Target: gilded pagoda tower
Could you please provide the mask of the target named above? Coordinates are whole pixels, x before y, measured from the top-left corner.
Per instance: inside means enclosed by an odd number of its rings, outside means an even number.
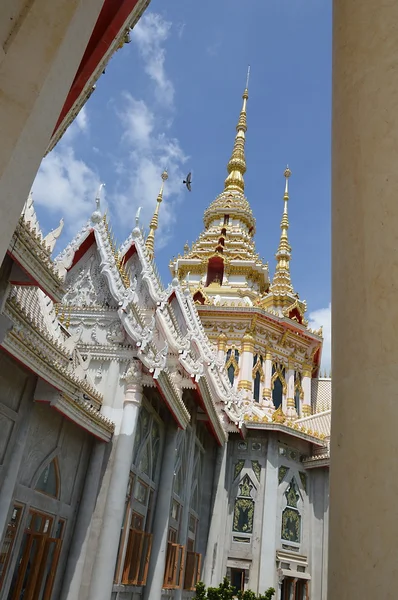
[[[188,286],[196,304],[207,334],[218,349],[219,360],[224,361],[231,383],[243,393],[247,407],[247,420],[286,422],[311,415],[311,380],[318,375],[322,342],[322,331],[311,331],[305,318],[306,303],[299,298],[292,285],[290,271],[291,249],[288,238],[289,221],[288,214],[290,168],[284,170],[285,184],[280,242],[276,254],[276,267],[274,276],[270,280],[268,264],[261,259],[255,248],[256,221],[245,193],[244,175],[246,171],[245,146],[247,126],[248,84],[243,93],[243,102],[236,129],[236,135],[223,190],[204,212],[204,229],[192,246],[185,245],[184,253],[171,261],[170,266],[173,275]]]

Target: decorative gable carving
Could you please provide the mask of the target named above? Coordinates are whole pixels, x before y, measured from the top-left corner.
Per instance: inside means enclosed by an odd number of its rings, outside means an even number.
[[[116,307],[116,304],[111,294],[105,277],[102,273],[101,265],[96,246],[94,244],[67,276],[65,284],[66,292],[64,299],[64,303],[76,306],[85,307],[92,307],[96,306],[109,307]]]

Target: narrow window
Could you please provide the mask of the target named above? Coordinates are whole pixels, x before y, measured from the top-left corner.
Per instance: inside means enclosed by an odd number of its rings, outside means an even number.
[[[285,496],[287,501],[287,505],[282,514],[282,527],[281,538],[284,540],[295,543],[300,543],[301,533],[301,516],[298,509],[298,501],[300,497],[298,491],[294,477],[285,493]]]
[[[47,495],[57,498],[59,498],[59,471],[57,458],[54,458],[44,469],[41,474],[36,484],[35,489],[40,492]]]

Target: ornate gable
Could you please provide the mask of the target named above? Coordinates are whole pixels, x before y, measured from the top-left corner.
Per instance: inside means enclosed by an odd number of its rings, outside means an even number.
[[[84,307],[105,307],[116,308],[116,303],[112,296],[106,279],[102,272],[101,261],[96,244],[93,244],[84,255],[81,259],[67,274],[65,282],[65,287],[66,291],[63,302],[70,305]]]

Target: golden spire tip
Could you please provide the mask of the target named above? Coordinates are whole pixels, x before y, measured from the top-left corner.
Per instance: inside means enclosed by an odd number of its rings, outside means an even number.
[[[247,75],[246,84],[245,89],[249,90],[248,89],[250,74],[250,65],[248,66]]]
[[[291,175],[291,169],[290,171],[288,164],[284,172],[285,182],[285,193],[284,195],[285,199],[288,199],[288,180]]]

